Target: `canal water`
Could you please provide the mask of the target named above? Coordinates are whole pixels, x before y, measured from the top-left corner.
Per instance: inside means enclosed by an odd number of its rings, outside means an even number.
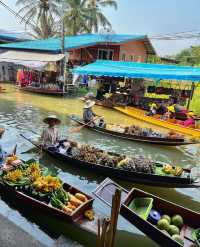
[[[68,115],[73,113],[81,115],[83,104],[79,99],[73,98],[60,98],[33,94],[20,91],[10,84],[4,84],[7,90],[6,93],[0,94],[0,126],[6,127],[6,132],[1,142],[7,151],[11,151],[17,142],[17,152],[22,158],[27,159],[32,158],[39,159],[42,164],[55,170],[63,180],[73,185],[86,192],[91,193],[96,187],[105,177],[84,170],[80,170],[65,162],[58,161],[44,154],[40,158],[37,150],[19,135],[23,133],[33,136],[36,135],[32,131],[40,133],[44,127],[42,119],[50,113],[56,113],[62,121],[60,128],[61,135],[80,142],[89,144],[111,151],[130,155],[142,155],[160,161],[184,167],[198,167],[200,159],[200,145],[194,145],[179,147],[163,147],[126,141],[94,133],[86,129],[82,129],[81,133],[70,133],[70,129],[74,126],[73,122],[69,120]],[[47,218],[39,212],[30,212],[23,208],[23,205],[10,203],[3,199],[0,203],[0,211],[10,210],[13,220],[18,224],[19,218],[23,222],[24,228],[29,229],[32,234],[37,238],[50,246],[53,240],[61,233],[82,242],[87,246],[92,247],[88,240],[89,237],[82,233],[78,233],[69,225],[61,225],[53,219]],[[196,189],[170,189],[132,184],[117,180],[119,184],[128,189],[134,186],[155,194],[171,201],[200,212],[200,190]],[[155,243],[145,236],[133,226],[120,217],[118,229],[118,236],[117,247],[132,247],[134,242],[134,246],[157,246]],[[113,122],[123,124],[138,124],[145,127],[145,124],[124,115],[114,110],[107,109],[102,107],[95,106],[95,112],[99,115],[103,115],[107,122]],[[102,212],[109,215],[109,208],[96,199],[95,206]]]

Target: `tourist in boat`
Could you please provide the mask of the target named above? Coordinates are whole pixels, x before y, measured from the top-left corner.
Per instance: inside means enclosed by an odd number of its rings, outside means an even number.
[[[61,123],[61,122],[57,117],[56,115],[50,115],[44,119],[43,122],[47,124],[49,126],[44,129],[44,130],[41,137],[42,141],[42,145],[46,147],[54,146],[59,142],[59,138],[58,129],[55,127]]]
[[[1,166],[4,161],[6,157],[6,153],[7,152],[3,151],[1,144],[0,147],[0,164]],[[5,131],[5,129],[4,128],[0,128],[0,139],[1,139]]]

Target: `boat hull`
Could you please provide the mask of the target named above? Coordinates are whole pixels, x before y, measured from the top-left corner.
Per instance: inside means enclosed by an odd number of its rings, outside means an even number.
[[[180,133],[198,138],[200,138],[200,129],[189,128],[187,127],[183,127],[180,125],[172,123],[159,119],[150,116],[146,116],[145,113],[145,111],[132,107],[114,107],[116,110],[127,115],[145,122],[155,125],[168,129],[172,130],[177,131]]]
[[[143,219],[131,210],[130,210],[128,206],[133,199],[138,197],[149,198],[153,198],[153,209],[162,212],[162,214],[173,215],[177,214],[181,215],[184,219],[184,224],[193,228],[199,228],[200,214],[163,199],[152,194],[143,191],[138,189],[132,189],[127,196],[126,200],[121,206],[120,214],[140,230],[148,236],[153,240],[162,246],[169,247],[167,246],[174,247],[181,247],[182,245],[175,241],[170,237],[161,231],[155,226],[148,221]],[[184,247],[189,247],[194,246],[195,243],[184,237]],[[183,232],[180,233],[183,235]]]
[[[26,92],[35,93],[49,95],[59,96],[63,96],[67,94],[66,93],[60,90],[51,90],[43,88],[26,87],[19,87],[19,90],[25,91]]]
[[[64,154],[62,154],[58,152],[53,152],[49,150],[45,149],[44,151],[48,153],[50,155],[55,158],[66,162],[74,167],[86,169],[95,173],[104,175],[106,177],[108,176],[114,178],[139,184],[145,184],[153,186],[157,186],[173,188],[195,188],[200,187],[200,182],[193,183],[189,178],[174,177],[166,176],[157,176],[159,175],[141,173],[129,171],[115,168],[108,167],[100,165],[87,163],[87,162],[75,159],[74,158]]]
[[[185,139],[172,139],[168,138],[150,137],[143,137],[134,135],[130,135],[116,132],[102,128],[94,126],[94,127],[87,125],[85,127],[99,133],[108,135],[122,139],[130,141],[134,141],[139,142],[153,144],[169,146],[178,146],[182,145],[197,144],[194,142],[187,142],[183,140]],[[85,125],[84,124],[81,120],[78,120],[72,117],[70,117],[71,119],[81,125]]]

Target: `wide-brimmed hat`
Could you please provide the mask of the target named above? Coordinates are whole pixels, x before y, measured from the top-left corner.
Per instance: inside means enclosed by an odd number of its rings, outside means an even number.
[[[42,121],[47,124],[51,121],[54,120],[57,125],[61,123],[60,119],[57,119],[59,118],[55,115],[50,115],[48,116]]]
[[[85,110],[86,109],[90,108],[95,105],[95,102],[90,100],[87,100],[84,106]]]
[[[5,131],[5,129],[1,127],[0,128],[0,136],[2,136]]]

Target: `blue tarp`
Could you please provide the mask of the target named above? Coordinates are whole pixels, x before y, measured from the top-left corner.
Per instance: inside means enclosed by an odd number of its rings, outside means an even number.
[[[83,35],[70,36],[66,36],[65,39],[65,49],[68,50],[73,49],[90,46],[98,44],[112,43],[117,44],[135,40],[142,40],[147,38],[147,36],[145,35],[133,35],[113,34],[81,34]],[[52,38],[41,40],[36,40],[24,42],[21,42],[5,44],[0,45],[0,48],[13,49],[28,50],[32,50],[56,52],[59,53],[61,49],[61,38],[59,37],[57,38]]]
[[[158,79],[179,80],[184,80],[197,82],[200,81],[200,68],[187,66],[180,66],[170,65],[156,64],[140,63],[134,62],[114,61],[102,60],[98,60],[91,64],[81,67],[79,67],[73,70],[75,74],[98,76],[118,77],[135,78],[146,78],[158,80]]]

